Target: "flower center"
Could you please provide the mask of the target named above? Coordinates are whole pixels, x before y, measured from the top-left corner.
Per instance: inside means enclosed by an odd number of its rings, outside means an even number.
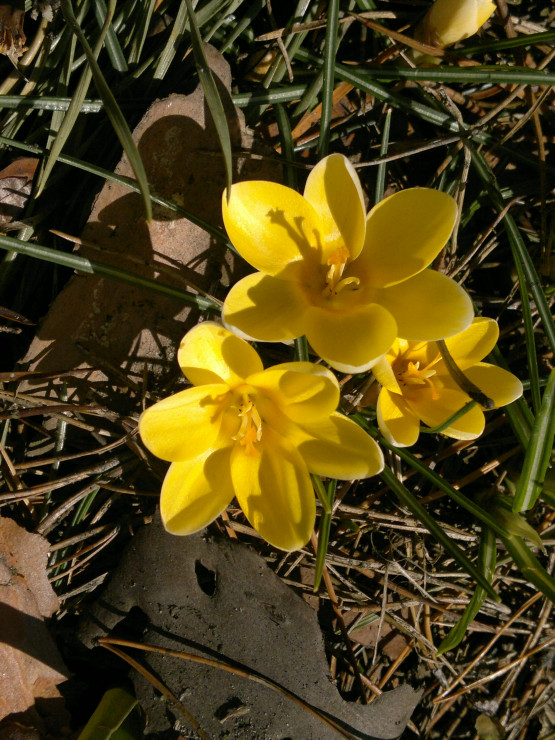
[[[242,394],[242,399],[239,408],[239,416],[241,420],[241,424],[237,433],[233,439],[239,442],[239,444],[245,448],[245,452],[248,456],[257,457],[261,454],[254,445],[262,439],[262,420],[258,412],[254,403],[247,394]]]
[[[396,371],[396,376],[401,386],[412,388],[420,386],[425,386],[430,388],[432,392],[432,399],[436,401],[439,397],[438,391],[431,379],[437,372],[432,367],[438,360],[433,361],[428,365],[420,368],[420,361],[414,362],[410,360],[404,363],[401,370]]]
[[[344,246],[342,246],[333,251],[327,261],[328,268],[325,279],[325,287],[321,293],[327,298],[336,295],[345,288],[355,289],[359,286],[360,282],[359,278],[353,277],[341,278],[344,270],[350,258],[349,250]]]

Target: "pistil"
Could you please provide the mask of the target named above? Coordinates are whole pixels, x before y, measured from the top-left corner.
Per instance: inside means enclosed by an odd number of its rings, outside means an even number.
[[[262,421],[254,403],[247,394],[243,394],[241,403],[239,409],[239,416],[241,419],[241,424],[237,434],[233,439],[239,442],[239,444],[245,447],[245,453],[250,456],[256,457],[261,454],[254,445],[262,439]]]

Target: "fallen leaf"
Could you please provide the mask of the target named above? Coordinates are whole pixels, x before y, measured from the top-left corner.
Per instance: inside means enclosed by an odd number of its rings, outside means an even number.
[[[0,171],[0,229],[4,229],[9,224],[19,219],[25,209],[31,190],[39,159],[34,157],[22,157],[15,160],[6,167]]]
[[[0,634],[0,719],[30,710],[33,718],[38,714],[34,711],[37,700],[42,700],[44,710],[51,717],[54,712],[60,720],[67,720],[57,685],[67,679],[68,673],[44,621],[58,609],[58,600],[47,579],[46,566],[49,543],[39,535],[29,533],[10,519],[0,517],[0,623],[2,627]]]
[[[383,694],[368,706],[343,701],[331,679],[316,613],[269,569],[263,558],[240,543],[201,534],[184,537],[169,536],[158,520],[136,533],[103,595],[86,617],[80,630],[81,638],[89,646],[108,634],[131,611],[129,625],[144,625],[143,642],[242,664],[246,669],[278,683],[312,706],[335,718],[358,738],[398,738],[406,725],[420,694],[407,685]],[[338,734],[291,700],[256,682],[210,667],[154,653],[142,653],[141,658],[179,699],[209,737],[215,740],[232,737],[253,740],[265,737],[313,740],[336,740]],[[143,676],[133,675],[137,695],[147,716],[147,734],[169,731],[168,704],[160,701],[159,695]],[[118,626],[118,636],[126,638],[125,627]],[[181,732],[186,735],[186,726],[180,725]]]

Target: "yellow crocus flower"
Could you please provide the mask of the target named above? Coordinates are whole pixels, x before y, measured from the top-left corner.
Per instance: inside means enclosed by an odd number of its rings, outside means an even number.
[[[355,169],[343,155],[333,154],[320,161],[309,174],[303,196],[287,186],[265,181],[246,181],[232,185],[229,201],[223,196],[223,218],[229,237],[240,254],[258,270],[233,286],[224,303],[223,322],[244,337],[262,341],[288,341],[305,334],[316,353],[339,372],[358,372],[370,369],[375,361],[388,350],[397,335],[409,340],[436,340],[458,333],[469,325],[474,314],[469,296],[452,279],[426,268],[443,248],[453,229],[457,211],[455,201],[447,194],[428,188],[413,188],[396,193],[376,205],[366,217],[362,189]]]
[[[365,478],[380,472],[383,467],[383,456],[377,444],[354,422],[336,411],[340,395],[337,379],[326,367],[305,362],[291,362],[264,369],[259,356],[249,344],[217,324],[206,322],[193,328],[182,340],[178,354],[180,367],[193,386],[161,401],[146,410],[140,418],[139,431],[144,444],[155,455],[172,463],[163,482],[160,505],[162,519],[168,532],[181,535],[191,534],[205,527],[223,511],[235,496],[251,524],[268,542],[284,550],[294,550],[306,545],[315,523],[315,499],[310,473],[345,480]]]
[[[442,48],[456,43],[475,34],[494,12],[496,5],[490,0],[436,0],[419,25],[415,35],[417,39],[429,45]]]
[[[418,439],[421,422],[433,428],[441,425],[472,400],[452,378],[443,360],[436,342],[413,342],[397,339],[389,351],[374,365],[373,374],[382,386],[378,397],[377,416],[380,430],[389,443],[401,447],[413,445]],[[520,380],[509,371],[481,361],[495,346],[499,333],[497,323],[490,318],[477,317],[468,329],[444,341],[448,350],[456,364],[470,381],[494,401],[495,407],[507,405],[521,396],[523,389]],[[441,432],[452,438],[465,440],[477,438],[483,431],[485,424],[484,412],[476,405]]]

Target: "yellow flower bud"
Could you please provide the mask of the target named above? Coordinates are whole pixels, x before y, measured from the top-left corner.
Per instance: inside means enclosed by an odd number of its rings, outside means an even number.
[[[419,25],[416,32],[416,38],[426,44],[438,47],[443,47],[451,45],[476,33],[495,11],[495,4],[490,0],[436,0]]]

